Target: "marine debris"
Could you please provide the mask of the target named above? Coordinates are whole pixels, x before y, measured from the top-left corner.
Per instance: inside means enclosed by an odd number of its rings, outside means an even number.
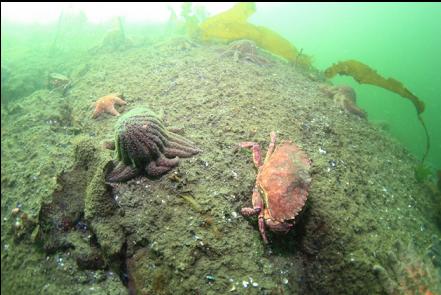
[[[250,16],[256,11],[255,3],[251,2],[235,4],[231,9],[208,18],[200,24],[199,37],[204,41],[214,41],[229,42],[244,39],[255,41],[256,45],[274,54],[284,58],[289,61],[307,67],[311,67],[311,60],[309,56],[299,53],[296,47],[287,40],[275,32],[265,27],[252,24],[247,21]]]
[[[115,116],[119,116],[121,114],[115,109],[114,104],[120,105],[124,105],[128,104],[122,99],[124,98],[122,94],[114,93],[107,95],[100,98],[92,105],[96,108],[95,109],[91,117],[95,119],[103,113],[108,113]]]
[[[311,162],[307,155],[295,144],[289,141],[284,141],[276,147],[275,144],[276,136],[275,132],[271,132],[271,141],[264,161],[262,162],[260,145],[253,142],[241,142],[240,147],[252,149],[253,155],[253,160],[258,172],[255,186],[253,190],[252,200],[253,208],[241,208],[241,215],[248,216],[258,215],[259,230],[265,243],[269,243],[265,231],[265,225],[272,231],[276,232],[287,233],[294,225],[296,217],[302,210],[306,202],[311,179],[309,173]]]
[[[356,94],[353,88],[349,86],[340,85],[338,86],[332,86],[327,84],[323,84],[320,88],[321,91],[331,98],[333,98],[334,102],[343,110],[356,115],[362,118],[367,118],[367,113],[356,105]]]
[[[178,165],[180,158],[187,158],[193,156],[201,151],[190,141],[179,135],[166,130],[157,115],[147,108],[138,108],[130,111],[119,118],[115,130],[115,145],[117,165],[110,173],[106,179],[110,182],[117,182],[126,181],[138,175],[143,172],[150,176],[159,176],[166,173]]]
[[[327,68],[324,72],[327,79],[330,79],[336,76],[337,74],[350,76],[356,80],[359,84],[369,84],[383,88],[398,94],[403,97],[409,99],[413,104],[417,112],[417,116],[424,130],[426,138],[426,148],[422,160],[423,163],[430,149],[430,138],[426,127],[421,115],[424,111],[425,107],[424,102],[412,93],[399,81],[393,78],[385,78],[379,74],[373,69],[357,60],[347,60],[336,63]]]

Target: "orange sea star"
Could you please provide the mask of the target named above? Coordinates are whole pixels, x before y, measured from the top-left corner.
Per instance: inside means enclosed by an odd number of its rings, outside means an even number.
[[[118,111],[116,110],[114,106],[115,104],[120,105],[126,105],[127,103],[122,99],[123,95],[115,93],[114,93],[107,95],[100,98],[94,103],[95,109],[92,118],[97,118],[101,113],[105,112],[111,114],[115,116],[119,116],[120,115]]]

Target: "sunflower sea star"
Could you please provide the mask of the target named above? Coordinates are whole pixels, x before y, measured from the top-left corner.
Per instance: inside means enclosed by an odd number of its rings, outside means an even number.
[[[119,118],[116,124],[115,133],[115,150],[117,161],[117,166],[107,175],[107,181],[112,182],[122,182],[133,178],[144,172],[149,176],[159,176],[168,172],[179,164],[179,158],[188,158],[202,151],[195,147],[193,143],[179,135],[171,132],[165,129],[157,115],[147,108],[138,108],[130,111]]]
[[[119,116],[121,114],[115,109],[114,104],[121,105],[126,105],[127,103],[122,99],[124,95],[116,93],[112,93],[112,94],[107,95],[100,98],[94,103],[95,109],[92,118],[97,118],[101,113],[106,112],[111,114],[115,116]]]

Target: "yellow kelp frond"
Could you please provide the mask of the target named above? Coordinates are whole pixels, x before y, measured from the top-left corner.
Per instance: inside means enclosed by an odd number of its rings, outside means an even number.
[[[385,78],[380,75],[374,70],[368,66],[356,60],[346,60],[333,65],[325,70],[325,75],[328,79],[333,77],[338,74],[341,75],[347,75],[353,77],[358,83],[375,85],[399,94],[399,95],[412,101],[416,109],[418,114],[422,113],[425,108],[424,102],[422,101],[408,90],[401,82],[392,78]]]
[[[298,51],[290,42],[271,30],[262,26],[255,26],[257,33],[257,37],[255,41],[258,46],[262,48],[271,52],[272,53],[283,57],[290,61],[294,61],[298,55]]]
[[[299,53],[297,49],[287,40],[275,32],[265,27],[252,24],[246,21],[255,11],[255,3],[238,3],[229,10],[209,18],[200,24],[201,33],[201,37],[203,41],[210,41],[215,40],[228,42],[243,39],[253,40],[259,47],[284,58],[289,61],[308,66],[310,65],[310,60],[308,56],[302,55],[298,60]]]
[[[228,10],[224,12],[218,14],[207,19],[204,23],[209,26],[213,23],[224,22],[247,22],[247,19],[256,11],[255,2],[241,2],[243,3],[238,3]]]
[[[338,62],[325,70],[325,76],[329,79],[338,74],[341,75],[347,75],[353,77],[358,83],[378,86],[396,93],[403,97],[408,99],[413,103],[417,113],[417,117],[424,130],[426,139],[426,146],[422,161],[423,164],[430,150],[430,139],[427,128],[421,115],[424,111],[425,107],[424,102],[422,101],[412,93],[400,82],[392,78],[385,78],[377,73],[376,71],[367,65],[355,60],[348,60],[346,61]]]

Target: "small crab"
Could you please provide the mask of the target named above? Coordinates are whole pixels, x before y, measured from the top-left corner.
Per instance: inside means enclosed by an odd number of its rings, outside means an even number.
[[[228,48],[220,55],[221,57],[226,56],[232,56],[234,61],[237,62],[240,60],[244,60],[260,65],[266,65],[270,64],[270,61],[261,55],[255,42],[249,40],[244,39],[231,42]]]
[[[294,225],[296,216],[300,213],[304,206],[306,201],[311,180],[309,173],[311,162],[307,155],[295,144],[289,141],[284,141],[275,148],[276,132],[271,132],[271,139],[265,159],[263,163],[262,162],[260,146],[256,143],[252,142],[244,142],[240,143],[240,147],[252,149],[253,157],[253,161],[258,170],[252,197],[253,208],[242,208],[240,213],[244,216],[249,216],[258,215],[258,223],[260,233],[265,243],[269,243],[265,231],[265,225],[272,231],[276,232],[287,233]]]

